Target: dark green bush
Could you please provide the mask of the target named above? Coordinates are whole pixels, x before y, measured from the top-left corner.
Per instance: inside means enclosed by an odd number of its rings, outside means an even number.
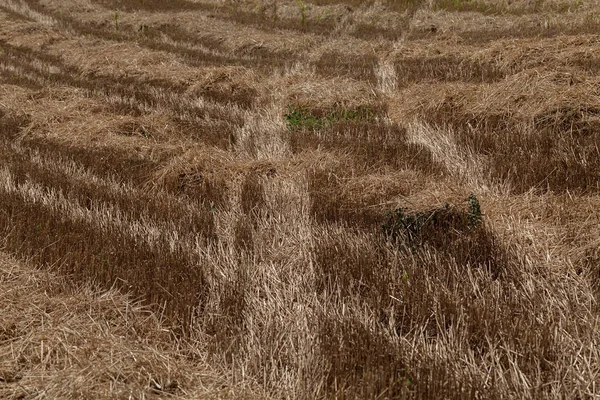
[[[404,209],[400,208],[388,212],[385,221],[382,225],[382,230],[386,237],[396,240],[401,240],[411,245],[420,244],[440,235],[446,236],[458,232],[467,233],[477,229],[482,223],[482,211],[477,197],[472,193],[468,199],[468,206],[466,211],[448,204],[442,207],[432,209],[413,213],[407,213]]]
[[[388,212],[382,227],[382,231],[386,238],[406,247],[411,251],[416,251],[424,247],[435,250],[452,258],[461,265],[481,266],[489,270],[494,278],[498,277],[506,269],[507,257],[494,232],[483,223],[483,216],[477,196],[470,194],[465,207],[452,206],[447,204],[442,207],[411,213],[401,208]]]

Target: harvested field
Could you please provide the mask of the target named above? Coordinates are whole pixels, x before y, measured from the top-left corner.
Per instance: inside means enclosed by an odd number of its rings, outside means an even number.
[[[600,395],[600,186],[600,5],[597,0],[429,0],[242,0],[0,0],[0,399],[64,398],[401,399],[591,398]]]

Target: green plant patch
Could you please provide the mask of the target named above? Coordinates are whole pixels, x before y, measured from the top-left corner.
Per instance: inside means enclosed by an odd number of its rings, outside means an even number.
[[[287,111],[284,115],[290,130],[301,130],[305,129],[312,130],[324,128],[332,125],[338,122],[345,121],[367,121],[374,120],[376,113],[371,107],[360,107],[353,109],[345,109],[341,108],[323,112],[312,111],[305,107],[291,105],[287,107]]]
[[[476,0],[435,0],[432,5],[434,10],[442,10],[458,12],[477,12],[486,15],[498,15],[507,14],[520,15],[540,12],[544,7],[545,0],[536,0],[530,1],[521,6],[509,7],[510,3],[500,2],[495,2]],[[562,4],[550,5],[547,6],[555,12],[561,13],[581,7],[581,1],[574,1],[566,5]]]
[[[475,195],[471,194],[467,201],[468,205],[466,210],[447,204],[445,206],[424,211],[409,213],[401,207],[387,213],[385,221],[382,225],[382,231],[386,237],[404,242],[412,246],[430,242],[447,242],[440,239],[449,237],[458,233],[468,234],[481,226],[483,216],[479,202]]]
[[[483,224],[481,208],[478,200],[475,195],[470,195],[464,206],[445,206],[425,211],[410,213],[402,209],[397,209],[388,213],[387,218],[382,225],[382,231],[387,238],[406,248],[410,251],[418,251],[424,246],[429,249],[434,249],[440,256],[452,258],[459,265],[485,268],[491,275],[493,279],[500,277],[507,269],[509,261],[508,255],[493,231]]]

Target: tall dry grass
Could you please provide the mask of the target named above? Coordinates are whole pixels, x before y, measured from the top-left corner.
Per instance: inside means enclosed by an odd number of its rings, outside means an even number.
[[[3,251],[25,260],[0,259],[0,304],[9,304],[0,316],[0,395],[8,397],[183,398],[586,398],[598,395],[597,345],[600,182],[596,40],[588,34],[597,25],[583,14],[598,12],[590,1],[568,11],[558,2],[539,5],[480,2],[261,1],[257,2],[175,1],[0,0],[0,241]],[[567,22],[540,26],[558,14]]]

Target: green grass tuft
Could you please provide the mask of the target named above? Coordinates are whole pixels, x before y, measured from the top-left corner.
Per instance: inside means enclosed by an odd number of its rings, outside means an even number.
[[[370,121],[375,119],[376,114],[374,110],[369,107],[359,107],[355,109],[344,109],[340,108],[327,112],[317,112],[309,110],[308,108],[291,105],[287,107],[287,113],[283,115],[287,122],[290,130],[300,130],[305,129],[314,130],[324,128],[332,125],[338,122],[345,121]]]

